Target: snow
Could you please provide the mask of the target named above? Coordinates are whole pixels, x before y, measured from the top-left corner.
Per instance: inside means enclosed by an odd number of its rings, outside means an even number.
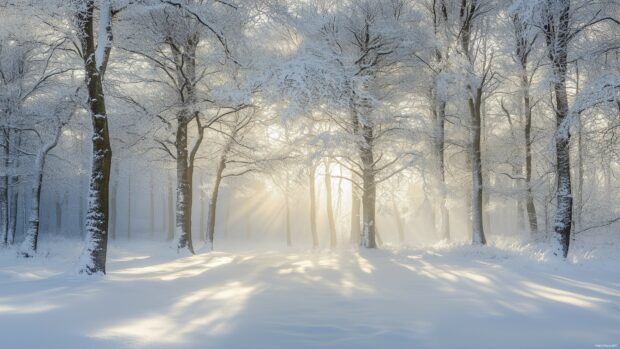
[[[614,345],[620,342],[620,270],[618,247],[611,237],[593,248],[576,242],[568,263],[533,245],[498,244],[486,247],[450,244],[421,248],[362,250],[342,248],[334,251],[262,246],[259,252],[224,240],[218,245],[223,251],[199,253],[195,256],[179,257],[175,249],[163,243],[117,241],[109,247],[107,276],[78,275],[75,262],[82,242],[69,240],[42,240],[39,256],[31,259],[16,258],[14,250],[1,250],[0,255],[0,335],[4,348],[393,348],[525,348],[592,348],[598,345]]]
[[[97,37],[97,45],[95,55],[96,69],[100,71],[104,62],[105,50],[110,44],[108,41],[107,29],[110,25],[111,19],[111,9],[109,0],[104,0],[99,3],[101,7],[100,12],[99,25]]]

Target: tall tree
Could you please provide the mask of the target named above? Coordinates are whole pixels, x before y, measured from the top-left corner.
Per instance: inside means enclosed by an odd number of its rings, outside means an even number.
[[[95,35],[95,0],[84,0],[78,2],[76,15],[77,33],[80,41],[88,96],[88,110],[90,114],[92,123],[92,164],[89,188],[89,203],[86,218],[86,243],[83,261],[84,265],[81,271],[87,274],[105,273],[107,252],[109,207],[109,187],[112,153],[103,85],[103,80],[111,49],[112,29],[112,9],[109,0],[100,0],[99,5],[99,30]]]

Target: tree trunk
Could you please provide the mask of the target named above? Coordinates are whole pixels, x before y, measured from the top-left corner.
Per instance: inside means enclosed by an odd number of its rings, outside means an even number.
[[[14,142],[17,144],[17,148],[10,152],[12,161],[14,162],[13,170],[14,172],[10,178],[9,187],[9,205],[8,218],[9,222],[8,231],[8,243],[13,244],[17,228],[17,212],[19,191],[18,183],[19,185],[19,176],[17,175],[20,165],[19,149],[22,145],[22,141],[21,132],[13,132],[16,139]]]
[[[572,224],[572,209],[573,209],[570,166],[570,127],[567,123],[568,109],[569,111],[566,87],[567,55],[568,43],[570,36],[569,18],[570,8],[570,0],[556,0],[560,3],[549,3],[545,13],[547,21],[544,27],[544,32],[553,74],[553,87],[555,98],[556,132],[555,136],[556,154],[556,183],[557,187],[556,194],[557,205],[554,223],[554,229],[559,245],[556,252],[566,258],[569,248]]]
[[[217,203],[219,195],[219,190],[222,178],[222,175],[226,165],[226,160],[224,156],[221,156],[216,173],[216,176],[211,195],[209,202],[208,214],[207,229],[206,233],[212,250],[213,249],[214,239],[214,235],[216,219],[216,215]]]
[[[538,229],[537,215],[532,192],[532,156],[531,149],[532,141],[531,137],[532,117],[532,109],[529,92],[530,86],[527,70],[527,61],[522,61],[522,79],[521,84],[523,96],[523,103],[525,115],[525,125],[524,129],[525,145],[525,175],[526,197],[525,196],[527,214],[529,223],[530,233],[535,234]]]
[[[94,39],[94,1],[90,0],[86,2],[78,14],[79,32],[84,60],[85,72],[88,90],[88,103],[93,126],[92,147],[93,151],[91,172],[89,188],[89,202],[86,219],[86,246],[84,254],[84,265],[82,271],[88,274],[105,273],[107,251],[109,206],[108,198],[109,192],[109,181],[112,155],[104,95],[102,86],[103,72],[98,69],[95,54],[96,49]],[[109,7],[106,16],[110,16]]]
[[[433,108],[432,112],[435,120],[435,130],[434,145],[439,177],[439,191],[437,199],[439,215],[440,220],[438,225],[437,230],[442,239],[450,240],[450,234],[449,213],[446,206],[447,188],[445,174],[445,142],[446,98],[440,90],[438,78],[445,65],[443,54],[438,46],[435,51],[435,61],[439,67],[434,78],[434,84],[432,92],[433,104]],[[433,22],[433,27],[435,38],[441,41],[441,23],[448,20],[445,4],[442,0],[441,2],[433,1],[431,11]]]
[[[362,180],[363,184],[362,203],[362,245],[367,248],[377,248],[375,231],[376,227],[375,209],[376,197],[376,189],[374,165],[373,142],[373,128],[369,124],[360,125],[362,134],[365,142],[360,147],[360,156],[362,164]]]
[[[25,257],[32,257],[36,253],[38,246],[39,229],[40,219],[40,202],[45,156],[39,156],[36,161],[37,165],[37,173],[33,180],[31,192],[31,202],[27,228],[25,237],[20,250],[21,255]]]
[[[326,199],[326,208],[329,228],[330,236],[330,247],[335,248],[337,244],[337,235],[332,202],[332,191],[331,182],[330,163],[328,159],[325,163],[325,174],[324,181],[325,179]]]
[[[474,95],[468,101],[471,119],[471,159],[472,181],[472,201],[471,205],[472,209],[471,215],[472,219],[472,244],[486,244],[486,240],[483,227],[483,186],[482,173],[481,150],[481,115],[480,111],[482,90],[477,88]],[[473,94],[472,88],[470,90]]]
[[[468,160],[470,161],[472,178],[471,199],[471,205],[470,210],[471,216],[472,244],[486,244],[486,240],[483,228],[483,203],[484,197],[481,152],[482,115],[481,111],[482,103],[482,85],[474,86],[470,82],[467,86],[468,98],[468,106],[471,124],[470,131],[471,142],[469,156]],[[470,2],[462,1],[460,7],[460,18],[462,22],[460,37],[460,46],[472,70],[475,65],[475,57],[471,52],[471,30],[473,21],[479,13],[480,8],[475,1]],[[483,85],[483,80],[478,83]],[[480,80],[477,76],[475,80]]]
[[[177,250],[187,249],[192,254],[194,254],[192,240],[191,221],[192,199],[192,170],[188,161],[188,140],[187,138],[188,124],[186,112],[181,112],[177,119],[178,124],[176,136],[176,146],[177,184],[176,219],[176,228]]]
[[[583,157],[584,147],[582,135],[582,125],[581,114],[577,114],[577,119],[577,184],[575,192],[574,219],[574,227],[577,232],[582,229],[583,194],[584,172],[584,161]],[[578,94],[580,90],[579,67],[577,62],[575,63],[576,73],[576,93]]]
[[[24,241],[20,247],[20,254],[25,257],[31,257],[37,252],[40,223],[40,201],[46,157],[49,152],[56,146],[60,137],[63,125],[61,122],[56,128],[54,138],[50,143],[44,144],[40,152],[35,159],[35,176],[32,183],[31,194],[30,201],[31,199],[30,209]]]
[[[582,138],[581,121],[581,116],[577,115],[578,123],[577,128],[577,184],[575,192],[574,217],[574,225],[577,232],[582,229],[583,196],[584,174],[583,148],[584,146]]]
[[[312,238],[313,248],[317,248],[319,244],[318,237],[316,217],[316,201],[315,180],[316,166],[311,165],[309,169],[309,185],[310,207],[310,226]]]

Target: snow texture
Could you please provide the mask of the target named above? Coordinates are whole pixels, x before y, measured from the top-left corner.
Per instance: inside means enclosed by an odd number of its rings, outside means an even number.
[[[219,245],[225,250],[179,258],[174,248],[166,249],[160,244],[138,242],[111,244],[107,275],[96,277],[79,275],[73,270],[80,243],[76,241],[45,241],[40,254],[29,260],[17,259],[13,250],[0,250],[0,332],[4,348],[91,348],[458,348],[593,348],[597,345],[614,345],[620,342],[620,263],[617,245],[607,243],[588,248],[582,244],[597,235],[585,236],[575,246],[568,262],[550,257],[550,253],[529,245],[474,247],[462,245],[438,245],[428,249],[307,251],[299,249],[251,251],[224,241]]]

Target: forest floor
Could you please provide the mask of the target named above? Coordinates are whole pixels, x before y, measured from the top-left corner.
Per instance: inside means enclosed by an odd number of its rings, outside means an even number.
[[[611,246],[616,256],[607,258],[591,251],[565,262],[529,247],[445,245],[422,249],[338,250],[266,249],[261,251],[223,246],[222,251],[200,253],[194,256],[180,257],[166,245],[142,242],[116,242],[110,246],[107,276],[88,277],[76,274],[75,263],[80,245],[74,241],[46,241],[40,256],[27,260],[16,258],[13,250],[0,251],[0,347],[7,349],[28,348],[64,349],[123,348],[357,348],[579,348],[616,347],[620,342],[620,262],[617,245]]]

